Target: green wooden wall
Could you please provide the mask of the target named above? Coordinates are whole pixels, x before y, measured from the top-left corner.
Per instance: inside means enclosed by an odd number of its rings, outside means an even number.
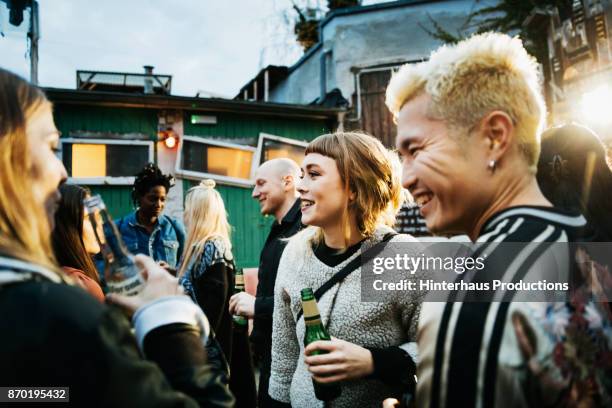
[[[203,136],[215,138],[234,139],[242,139],[251,138],[256,142],[260,132],[281,136],[297,140],[309,141],[322,134],[330,132],[329,128],[324,120],[296,119],[289,119],[280,117],[266,116],[266,117],[246,115],[242,115],[231,113],[210,113],[210,115],[215,115],[217,119],[217,125],[192,124],[190,120],[192,112],[186,112],[184,119],[184,134],[192,136]]]
[[[324,120],[292,119],[276,116],[243,115],[235,113],[205,113],[217,116],[217,125],[206,125],[190,124],[191,112],[184,112],[184,135],[226,139],[239,139],[255,146],[260,132],[281,136],[297,140],[309,141],[320,135],[331,131]],[[62,137],[70,137],[76,131],[122,134],[145,134],[155,139],[157,131],[157,111],[150,109],[126,108],[113,108],[56,104],[54,114],[57,127],[63,133]],[[251,198],[252,188],[218,185],[218,190],[223,197],[232,227],[232,238],[234,253],[238,267],[258,267],[259,256],[274,217],[265,217],[260,215],[258,203]],[[133,210],[131,199],[131,186],[100,186],[89,186],[94,194],[100,194],[106,202],[112,216],[116,219]],[[183,180],[184,192],[196,182]]]
[[[331,131],[324,120],[293,119],[274,117],[265,117],[227,113],[213,113],[217,118],[217,125],[192,124],[190,120],[191,112],[186,112],[184,116],[184,135],[199,136],[216,139],[250,139],[254,146],[261,132],[298,140],[309,141],[320,135]],[[229,217],[229,221],[233,228],[232,240],[233,246],[233,251],[238,267],[257,267],[259,263],[259,255],[274,219],[260,215],[259,204],[251,197],[252,189],[243,187],[219,186],[217,188],[223,197]],[[185,193],[195,182],[185,182]]]
[[[90,132],[98,132],[122,134],[130,134],[137,133],[149,135],[152,141],[157,137],[157,128],[158,124],[157,111],[152,109],[116,108],[90,106],[68,105],[56,105],[54,111],[54,116],[57,128],[62,132],[62,137],[70,137],[71,132],[79,131]]]
[[[134,208],[131,199],[131,194],[132,186],[114,185],[110,186],[106,185],[92,185],[87,186],[92,192],[92,194],[100,194],[102,197],[113,219],[117,219],[131,212]]]
[[[133,134],[148,135],[152,141],[157,137],[157,111],[151,109],[117,108],[55,104],[54,109],[54,117],[56,125],[62,133],[62,138],[74,137],[76,132],[100,132],[103,139],[104,134]],[[131,186],[115,185],[88,185],[93,194],[100,194],[104,200],[113,218],[117,219],[133,210],[131,199]]]
[[[251,198],[252,189],[231,186],[217,185],[216,189],[219,191],[224,201],[228,215],[228,220],[232,227],[232,237],[233,253],[238,267],[242,268],[257,267],[259,263],[259,255],[269,231],[274,218],[270,216],[265,216],[260,215],[259,206],[258,202]],[[184,180],[184,189],[185,192],[198,182]]]

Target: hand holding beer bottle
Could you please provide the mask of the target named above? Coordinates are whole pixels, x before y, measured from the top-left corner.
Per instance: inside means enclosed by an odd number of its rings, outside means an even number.
[[[235,278],[234,295],[245,291],[245,287],[243,271],[242,269],[238,269],[235,274]],[[238,315],[234,314],[233,319],[234,323],[239,326],[247,326],[248,320],[243,316]]]
[[[313,293],[312,288],[306,288],[301,290],[301,297],[303,313],[305,325],[305,330],[304,345],[305,347],[314,342],[319,341],[330,341],[331,337],[323,325],[320,316],[317,303]],[[338,397],[341,393],[341,389],[339,385],[334,383],[328,384],[320,383],[313,378],[313,384],[316,398],[322,401],[330,401]],[[310,354],[315,356],[327,353],[327,351],[317,349]]]
[[[107,301],[121,306],[126,309],[129,313],[133,313],[139,308],[162,297],[180,295],[184,293],[176,278],[172,277],[168,272],[156,264],[151,258],[144,255],[138,255],[134,256],[128,252],[116,227],[112,221],[100,196],[95,196],[85,200],[84,205],[93,227],[105,260],[105,278],[109,291]]]
[[[118,305],[122,307],[130,314],[132,314],[141,307],[163,297],[180,295],[184,295],[184,290],[178,283],[178,279],[174,277],[154,262],[152,258],[141,254],[133,256],[137,265],[142,271],[145,278],[145,283],[141,291],[136,295],[129,296],[112,293],[107,295],[107,301]]]
[[[305,345],[305,361],[309,371],[313,376],[314,383],[325,386],[332,385],[342,382],[366,377],[374,372],[374,364],[372,354],[369,350],[356,344],[330,336],[321,323],[318,308],[311,288],[302,290],[302,301],[306,326]],[[323,329],[326,335],[316,334],[309,334],[308,325],[315,326],[310,331],[316,333]],[[310,318],[307,316],[315,316]]]
[[[128,251],[118,230],[106,208],[105,203],[99,195],[95,195],[84,200],[84,204],[86,212],[91,222],[105,262],[104,276],[107,288],[109,292],[121,295],[132,296],[138,294],[142,289],[145,283],[145,279],[140,269],[136,264],[134,260],[134,256]]]

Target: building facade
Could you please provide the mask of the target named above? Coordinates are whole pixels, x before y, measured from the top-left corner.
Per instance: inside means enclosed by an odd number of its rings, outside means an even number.
[[[395,136],[395,127],[384,103],[384,93],[392,72],[403,64],[428,59],[430,52],[442,44],[426,31],[433,31],[432,20],[451,33],[461,29],[466,21],[466,17],[477,4],[472,0],[401,0],[366,6],[352,7],[333,11],[320,23],[319,30],[320,40],[291,67],[268,66],[241,89],[236,98],[244,100],[264,100],[283,103],[312,104],[327,106],[350,106],[350,113],[344,118],[345,128],[363,129],[379,138],[388,146],[392,146]]]
[[[69,182],[87,186],[95,193],[101,194],[113,217],[117,218],[133,210],[131,192],[134,175],[148,162],[154,162],[166,173],[175,174],[177,183],[170,191],[166,211],[170,215],[182,218],[184,194],[189,188],[207,177],[216,180],[218,192],[223,196],[233,229],[234,254],[239,267],[255,267],[272,219],[260,216],[258,203],[251,198],[253,172],[261,162],[274,157],[293,157],[299,160],[307,142],[322,134],[336,129],[340,110],[316,107],[207,98],[196,98],[165,95],[89,90],[74,90],[46,88],[46,93],[54,105],[54,114],[57,127],[62,132],[60,156],[69,173]]]

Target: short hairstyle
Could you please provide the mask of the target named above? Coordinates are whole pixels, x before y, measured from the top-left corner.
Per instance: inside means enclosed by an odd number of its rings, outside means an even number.
[[[358,132],[338,132],[320,136],[315,139],[307,146],[305,154],[316,153],[331,158],[335,161],[345,192],[354,192],[356,196],[354,201],[350,204],[345,215],[345,222],[348,222],[348,210],[354,211],[359,231],[366,236],[371,236],[378,225],[394,226],[395,216],[401,203],[401,182],[397,164],[393,160],[392,154],[384,147],[380,141],[369,135]],[[349,233],[345,224],[345,236]]]
[[[452,46],[443,46],[432,53],[429,60],[415,64],[406,64],[392,77],[386,91],[386,105],[396,118],[403,104],[424,92],[432,98],[428,111],[431,117],[446,121],[450,127],[472,130],[484,116],[495,110],[502,110],[511,117],[515,126],[518,148],[534,173],[539,155],[539,137],[544,125],[545,113],[545,105],[540,88],[541,80],[537,63],[534,58],[527,53],[520,39],[497,33],[486,33],[475,35]]]
[[[265,162],[264,164],[268,163],[273,165],[276,167],[279,174],[284,177],[285,176],[290,175],[294,177],[299,177],[300,173],[300,166],[293,160],[289,158],[275,158],[277,159],[272,159]]]
[[[153,163],[148,163],[136,176],[132,191],[132,200],[137,207],[139,199],[148,193],[153,188],[157,186],[163,186],[168,194],[169,189],[174,185],[175,181],[174,177],[171,175],[166,175]]]

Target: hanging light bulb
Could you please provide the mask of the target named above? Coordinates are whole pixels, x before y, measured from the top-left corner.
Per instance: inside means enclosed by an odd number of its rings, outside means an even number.
[[[168,136],[165,138],[164,142],[165,146],[169,149],[173,149],[176,146],[178,141],[177,138],[173,132],[170,132]]]

